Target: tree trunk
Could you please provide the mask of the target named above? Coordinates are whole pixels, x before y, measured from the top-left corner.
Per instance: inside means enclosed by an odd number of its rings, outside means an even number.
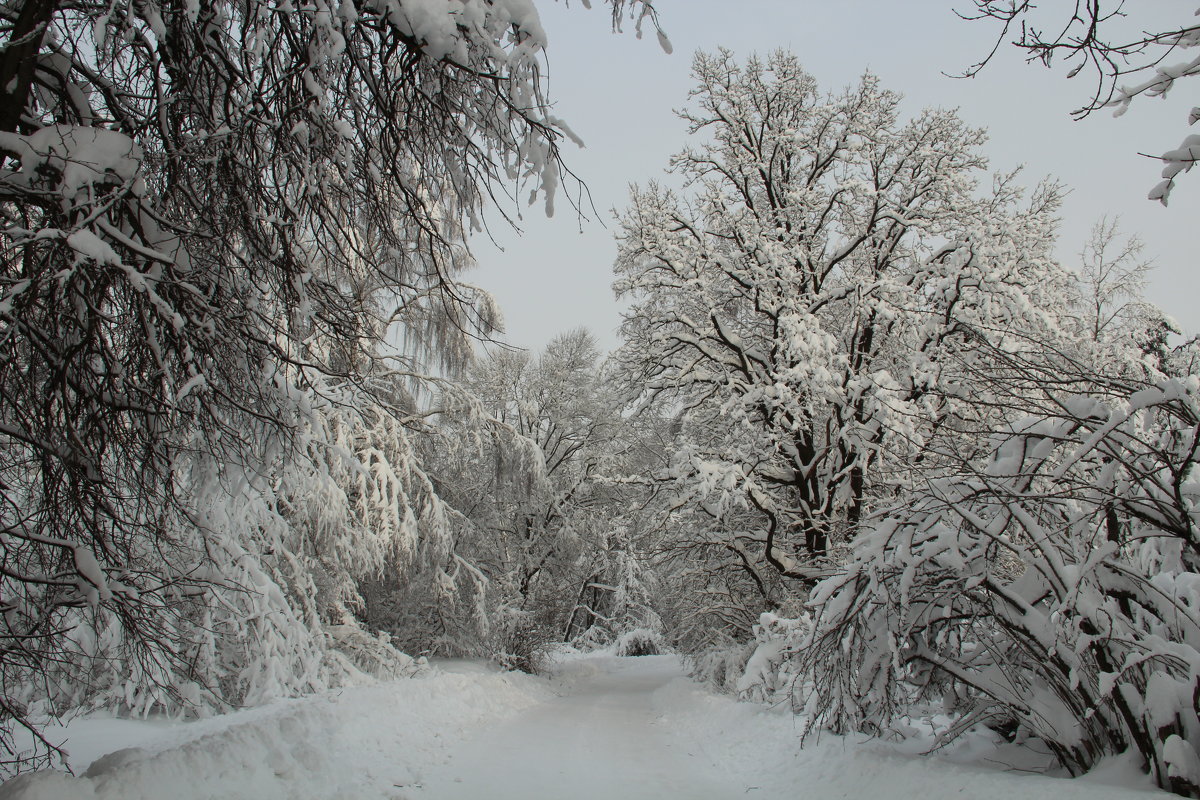
[[[58,0],[25,0],[21,6],[8,39],[0,55],[0,132],[18,132],[22,115],[28,105],[36,67],[37,57],[50,21],[58,8]]]

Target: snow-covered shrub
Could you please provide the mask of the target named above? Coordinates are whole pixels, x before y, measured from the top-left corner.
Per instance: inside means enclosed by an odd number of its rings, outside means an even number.
[[[646,628],[640,628],[623,633],[614,643],[612,649],[615,656],[622,657],[632,657],[654,655],[659,655],[670,651],[660,632]]]
[[[740,677],[730,686],[740,698],[756,702],[773,702],[792,691],[797,677],[794,671],[794,649],[812,624],[806,615],[796,620],[770,612],[764,612],[755,628],[755,643],[747,648],[749,655],[743,665]]]
[[[792,637],[797,669],[817,690],[796,698],[816,724],[874,733],[900,731],[897,718],[935,706],[950,717],[940,736],[945,741],[984,723],[1011,736],[1041,738],[1071,773],[1085,772],[1104,756],[1134,749],[1160,786],[1191,797],[1200,796],[1200,716],[1200,505],[1200,378],[1191,375],[1112,400],[1047,393],[1041,412],[998,436],[987,460],[930,480],[910,501],[860,537],[845,572],[818,585],[812,599],[814,625],[807,637]]]
[[[159,513],[160,537],[130,540],[119,554],[104,554],[86,567],[92,596],[49,617],[64,636],[43,638],[32,658],[5,658],[0,668],[6,695],[18,715],[31,705],[38,713],[59,714],[78,708],[100,708],[120,714],[202,714],[310,692],[371,676],[390,677],[412,673],[412,660],[362,628],[356,615],[361,603],[358,582],[385,569],[401,571],[424,549],[438,549],[449,518],[411,452],[410,433],[394,412],[363,398],[344,405],[313,403],[287,433],[298,446],[274,445],[269,430],[246,428],[245,441],[260,444],[264,456],[232,460],[196,452],[176,458],[170,485],[177,496]],[[4,619],[9,632],[22,629],[45,604],[34,598],[13,607]],[[21,582],[7,580],[2,587],[7,598],[24,598]]]
[[[745,672],[746,665],[756,649],[755,643],[742,643],[730,642],[721,647],[711,646],[688,657],[689,671],[693,678],[705,684],[715,691],[728,694],[736,694],[738,685]]]
[[[753,628],[754,641],[742,643],[731,642],[723,646],[711,646],[690,657],[692,677],[707,683],[713,690],[732,695],[751,702],[773,703],[788,696],[793,689],[797,679],[795,655],[812,622],[805,614],[799,618],[791,618],[776,612],[763,612]]]
[[[492,659],[504,669],[515,670],[534,675],[542,671],[545,657],[559,642],[555,631],[544,625],[537,612],[504,605],[496,610],[490,620],[491,636],[489,644],[489,653]]]
[[[358,673],[370,679],[392,679],[417,675],[425,669],[427,662],[423,657],[415,659],[396,649],[386,633],[373,633],[356,624],[326,625],[325,632],[330,640],[326,660],[348,675]]]
[[[597,624],[589,627],[580,634],[569,641],[570,646],[581,652],[592,652],[607,646],[612,643],[609,631]]]

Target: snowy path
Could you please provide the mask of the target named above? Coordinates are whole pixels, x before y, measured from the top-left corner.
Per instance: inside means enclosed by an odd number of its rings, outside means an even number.
[[[1146,780],[1126,763],[1113,766],[1090,779],[1072,781],[998,768],[1014,756],[983,740],[959,753],[969,764],[902,753],[886,745],[829,736],[802,748],[796,719],[785,709],[771,709],[714,695],[687,678],[677,656],[617,658],[594,655],[562,662],[551,684],[559,695],[484,728],[452,749],[441,764],[427,766],[416,783],[400,787],[404,800],[711,800],[738,798],[828,800],[835,798],[883,798],[890,800],[1010,800],[1015,796],[1036,800],[1130,800],[1170,796],[1147,788]]]
[[[559,680],[571,685],[567,694],[482,734],[464,744],[440,770],[427,776],[420,789],[410,789],[413,800],[530,800],[565,800],[661,798],[719,799],[744,796],[747,786],[735,785],[730,776],[718,772],[704,755],[686,752],[684,746],[673,741],[654,696],[673,680],[684,678],[676,657],[580,660],[566,664]]]
[[[56,771],[26,775],[0,786],[0,800],[507,800],[641,800],[714,800],[738,798],[808,800],[879,798],[886,800],[1167,800],[1126,760],[1118,760],[1081,780],[1062,780],[1015,769],[1031,765],[1023,755],[982,735],[939,757],[919,757],[920,741],[906,753],[895,745],[829,735],[801,746],[797,721],[786,708],[769,708],[715,695],[686,678],[676,656],[617,658],[595,654],[565,658],[552,679],[496,672],[480,664],[453,662],[415,678],[333,691],[190,723],[120,720],[100,714],[75,720],[62,729],[78,778]]]

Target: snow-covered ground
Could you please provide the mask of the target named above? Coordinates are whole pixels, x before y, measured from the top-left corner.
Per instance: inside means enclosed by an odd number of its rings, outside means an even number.
[[[957,755],[971,764],[900,753],[882,744],[829,736],[800,747],[796,720],[786,711],[745,704],[711,694],[685,677],[677,657],[587,657],[563,660],[551,680],[496,672],[470,664],[453,664],[413,679],[340,691],[192,723],[133,722],[95,717],[73,721],[64,731],[78,778],[59,773],[32,774],[0,786],[0,800],[41,800],[253,798],[259,800],[290,798],[424,800],[559,800],[665,798],[844,798],[997,799],[1109,800],[1167,795],[1154,789],[1127,764],[1117,763],[1089,778],[1075,781],[1004,769],[1005,754],[971,745]]]
[[[308,800],[401,798],[462,741],[523,710],[539,706],[555,698],[548,681],[519,674],[500,673],[473,665],[456,664],[415,678],[336,691],[188,723],[134,721],[95,717],[73,720],[65,729],[49,730],[51,740],[65,740],[77,778],[50,772],[21,777],[0,786],[0,798],[7,800],[204,800]]]

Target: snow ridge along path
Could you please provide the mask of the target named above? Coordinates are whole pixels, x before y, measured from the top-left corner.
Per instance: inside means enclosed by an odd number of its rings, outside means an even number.
[[[1002,749],[982,735],[960,747],[955,757],[968,763],[898,752],[892,745],[827,735],[800,748],[799,723],[786,708],[768,708],[714,695],[687,678],[677,656],[628,658],[593,655],[565,657],[550,679],[494,671],[477,664],[452,663],[417,678],[341,690],[191,723],[141,722],[95,716],[74,721],[64,731],[78,778],[54,771],[23,776],[0,787],[0,800],[523,800],[710,800],[740,798],[819,800],[867,798],[933,800],[1129,800],[1173,797],[1156,789],[1128,762],[1119,760],[1083,779],[1070,780],[1003,769],[1022,754]]]

